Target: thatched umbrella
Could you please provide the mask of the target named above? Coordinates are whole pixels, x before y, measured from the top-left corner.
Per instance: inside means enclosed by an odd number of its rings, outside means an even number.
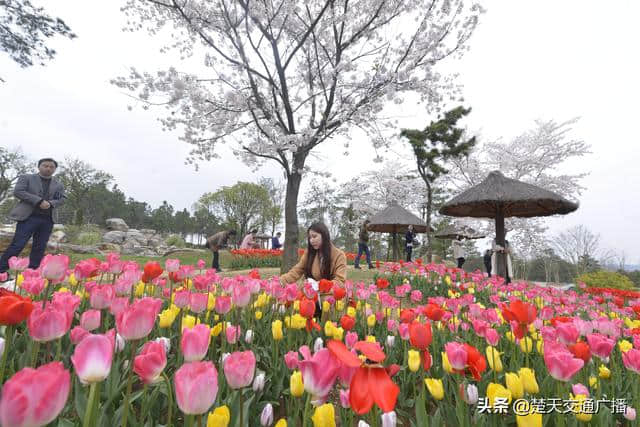
[[[472,228],[467,226],[463,226],[459,227],[454,225],[455,226],[449,226],[434,235],[437,238],[444,239],[448,239],[455,240],[459,236],[465,239],[479,239],[485,237],[485,235],[481,234]]]
[[[439,211],[443,215],[462,217],[472,217],[495,218],[496,242],[499,246],[505,247],[505,238],[504,217],[531,217],[548,216],[556,214],[567,214],[574,211],[578,208],[578,204],[570,201],[555,193],[527,183],[505,177],[500,171],[493,171],[479,184],[463,192],[444,204]],[[505,259],[504,254],[497,257],[498,274],[506,278]]]
[[[374,215],[370,218],[370,222],[366,228],[370,231],[388,233],[393,233],[393,256],[396,261],[399,257],[399,252],[397,246],[397,233],[406,233],[409,225],[413,225],[413,230],[417,233],[425,233],[428,229],[427,224],[418,217],[400,206],[396,201],[392,201],[389,206]]]

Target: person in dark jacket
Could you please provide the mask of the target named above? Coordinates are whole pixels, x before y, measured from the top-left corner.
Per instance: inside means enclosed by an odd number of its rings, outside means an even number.
[[[412,257],[413,242],[416,236],[416,234],[413,230],[413,226],[409,225],[407,231],[405,235],[405,239],[406,261],[411,263]]]
[[[211,250],[213,254],[212,266],[217,272],[221,272],[219,264],[219,250],[227,247],[229,238],[237,234],[235,230],[228,230],[224,231],[221,231],[213,235],[208,238],[205,246]]]
[[[492,271],[492,260],[491,262],[492,255],[492,251],[491,249],[487,249],[484,254],[483,259],[486,270],[488,274],[488,277],[491,277]]]
[[[38,173],[32,174],[27,174],[20,176],[14,188],[13,194],[19,202],[10,212],[9,217],[17,223],[15,233],[12,241],[0,258],[0,273],[6,272],[9,268],[8,261],[11,257],[19,255],[28,242],[32,237],[32,245],[29,257],[29,268],[34,269],[38,268],[46,250],[47,244],[57,218],[57,208],[64,203],[65,196],[63,184],[53,177],[59,164],[52,158],[43,158],[38,161]]]
[[[280,243],[279,239],[281,235],[281,232],[277,232],[276,235],[277,236],[272,237],[272,249],[278,249],[282,248],[282,244]]]
[[[367,227],[371,220],[366,219],[362,225],[359,233],[358,250],[357,255],[354,262],[354,269],[360,269],[359,263],[362,255],[364,252],[369,269],[373,269],[375,267],[372,265],[370,251],[368,244],[369,238],[369,233]]]

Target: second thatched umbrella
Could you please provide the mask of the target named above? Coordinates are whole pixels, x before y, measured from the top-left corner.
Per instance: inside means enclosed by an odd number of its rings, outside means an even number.
[[[396,261],[399,257],[399,252],[397,246],[397,233],[406,233],[409,225],[413,225],[413,230],[417,233],[425,233],[428,229],[427,224],[415,215],[402,207],[396,201],[392,201],[388,207],[377,213],[370,218],[370,222],[367,228],[370,231],[388,233],[393,233],[393,256]]]
[[[537,186],[505,177],[500,171],[493,171],[479,184],[463,192],[447,202],[440,208],[439,212],[444,215],[463,217],[495,218],[496,243],[505,248],[505,238],[504,217],[531,217],[548,216],[556,214],[567,214],[574,211],[578,208],[578,204],[570,201],[555,193]],[[504,253],[497,258],[498,274],[506,277]]]

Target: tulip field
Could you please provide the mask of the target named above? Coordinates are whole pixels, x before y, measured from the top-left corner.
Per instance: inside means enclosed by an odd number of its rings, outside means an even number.
[[[361,426],[596,426],[636,425],[636,411],[640,404],[640,293],[579,285],[571,290],[533,286],[523,282],[506,284],[502,278],[424,263],[382,263],[371,283],[347,281],[343,286],[322,279],[316,292],[311,284],[281,284],[277,277],[262,277],[259,270],[225,279],[199,261],[197,265],[181,265],[178,260],[140,264],[109,253],[104,259],[91,258],[70,266],[66,255],[47,255],[38,270],[27,269],[28,259],[10,259],[11,289],[0,289],[1,361],[0,426],[5,427],[38,426],[293,426],[302,427]]]

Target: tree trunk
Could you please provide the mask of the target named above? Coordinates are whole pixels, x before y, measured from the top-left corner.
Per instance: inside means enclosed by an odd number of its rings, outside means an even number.
[[[298,227],[297,204],[302,177],[301,173],[304,166],[305,155],[294,155],[292,172],[287,177],[287,183],[285,199],[285,236],[283,258],[281,269],[281,273],[286,273],[297,263],[298,257],[297,251],[298,247]]]
[[[433,252],[431,234],[431,223],[432,211],[433,191],[431,185],[426,180],[427,184],[427,196],[426,219],[427,229],[426,233],[427,245],[427,254],[426,252],[427,263],[432,263],[432,258]]]
[[[498,206],[497,213],[495,220],[496,236],[496,243],[504,248],[505,246],[505,239],[504,216],[502,206]],[[506,256],[504,252],[497,252],[497,271],[496,273],[506,279]]]

